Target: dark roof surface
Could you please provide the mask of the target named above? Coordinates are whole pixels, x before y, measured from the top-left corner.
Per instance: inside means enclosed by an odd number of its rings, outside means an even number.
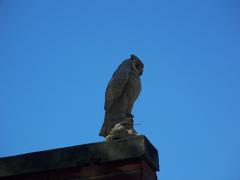
[[[125,140],[118,140],[94,143],[75,146],[56,149],[38,152],[31,153],[20,155],[8,157],[0,158],[0,177],[10,176],[24,174],[40,172],[52,170],[68,168],[80,166],[87,166],[95,164],[107,163],[115,161],[123,160],[127,160],[139,158],[145,158],[151,167],[156,170],[159,170],[158,153],[154,147],[145,136],[138,136],[138,137],[123,139]]]

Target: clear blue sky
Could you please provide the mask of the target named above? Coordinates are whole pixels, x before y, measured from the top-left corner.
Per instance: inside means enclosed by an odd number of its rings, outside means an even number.
[[[134,53],[145,63],[145,71],[142,78],[143,90],[134,108],[135,121],[139,124],[136,128],[138,132],[147,136],[160,153],[161,172],[157,174],[160,180],[240,180],[240,44],[240,2],[236,0],[203,0],[199,1],[185,0],[156,0],[123,0],[119,1],[107,0],[81,0],[42,0],[38,1],[24,0],[0,0],[0,157],[81,144],[104,140],[97,136],[103,120],[104,113],[103,109],[105,88],[113,72],[120,62]]]

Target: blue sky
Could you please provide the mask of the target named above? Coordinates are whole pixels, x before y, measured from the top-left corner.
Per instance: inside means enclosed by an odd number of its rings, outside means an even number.
[[[240,130],[240,80],[240,22],[240,3],[236,0],[169,1],[165,0],[154,1],[132,0],[111,1],[75,0],[50,0],[32,1],[28,0],[16,1],[0,0],[0,157],[67,146],[89,143],[104,140],[97,136],[103,120],[104,113],[103,109],[105,88],[112,74],[121,61],[129,57],[132,53],[137,55],[145,64],[145,70],[142,79],[143,87],[141,95],[135,105],[133,112],[137,124],[136,128],[139,133],[146,135],[153,144],[159,151],[160,156],[161,172],[157,174],[160,180],[240,180],[240,174]]]

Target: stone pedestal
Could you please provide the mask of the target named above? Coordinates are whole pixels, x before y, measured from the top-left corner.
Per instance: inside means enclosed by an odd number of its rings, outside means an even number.
[[[158,152],[152,145],[145,136],[140,136],[138,137],[130,138],[122,140],[118,140],[88,144],[51,150],[31,153],[9,157],[0,158],[0,179],[9,180],[89,180],[142,180],[157,180],[156,173],[159,169]]]

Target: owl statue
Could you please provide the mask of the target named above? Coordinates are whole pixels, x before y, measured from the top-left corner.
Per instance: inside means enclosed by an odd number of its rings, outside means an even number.
[[[140,77],[143,73],[144,66],[140,59],[132,54],[130,58],[122,62],[112,76],[111,80],[110,80],[106,89],[105,96],[105,106],[104,104],[105,116],[104,121],[101,129],[99,135],[105,137],[107,140],[112,139],[118,139],[124,136],[133,135],[137,135],[136,131],[133,128],[133,118],[132,111],[134,103],[138,97],[141,91],[141,82]]]

